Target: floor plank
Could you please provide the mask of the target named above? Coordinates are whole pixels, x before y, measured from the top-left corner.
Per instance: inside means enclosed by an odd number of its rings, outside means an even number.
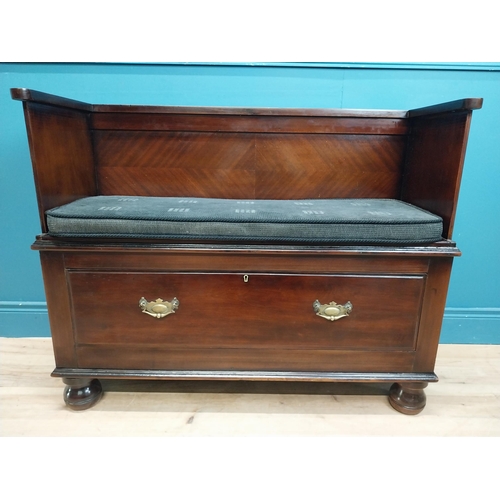
[[[99,404],[85,412],[73,412],[65,407],[62,398],[63,385],[60,379],[49,377],[53,367],[51,339],[34,338],[0,338],[0,436],[11,436],[238,436],[466,436],[485,437],[500,436],[500,346],[468,345],[440,345],[435,369],[441,381],[426,388],[427,406],[420,415],[409,417],[394,411],[387,401],[388,384],[328,384],[241,382],[103,381],[105,395]]]

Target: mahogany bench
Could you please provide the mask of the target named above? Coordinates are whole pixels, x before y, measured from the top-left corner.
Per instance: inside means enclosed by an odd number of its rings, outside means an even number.
[[[92,407],[103,394],[99,379],[188,379],[392,383],[388,401],[400,412],[413,415],[424,409],[426,383],[438,381],[434,368],[453,257],[461,255],[451,238],[472,111],[482,107],[482,98],[465,99],[408,111],[319,109],[225,108],[118,105],[93,105],[21,88],[11,90],[12,97],[23,102],[42,230],[32,247],[40,252],[56,365],[52,375],[64,378],[66,405],[76,410]]]

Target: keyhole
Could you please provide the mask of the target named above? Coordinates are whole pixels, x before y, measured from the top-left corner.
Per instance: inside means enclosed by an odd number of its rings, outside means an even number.
[[[249,276],[248,275],[244,275],[243,278],[244,282],[247,283],[249,279]]]

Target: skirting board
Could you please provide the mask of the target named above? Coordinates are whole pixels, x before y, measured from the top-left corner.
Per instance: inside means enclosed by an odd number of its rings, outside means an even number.
[[[0,301],[0,336],[13,338],[32,337],[50,337],[50,330],[48,316],[47,307],[45,302],[30,302]]]
[[[445,313],[441,332],[440,343],[445,344],[500,344],[500,308],[454,308],[450,307],[445,309]]]
[[[445,344],[500,344],[500,308],[451,308],[446,308],[442,329],[440,343]],[[20,338],[25,337],[50,337],[50,332],[46,302],[26,302],[0,301],[0,337]]]

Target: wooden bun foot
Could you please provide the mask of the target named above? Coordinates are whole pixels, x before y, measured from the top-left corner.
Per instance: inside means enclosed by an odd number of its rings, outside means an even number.
[[[424,409],[426,402],[426,398],[424,388],[429,384],[425,383],[396,383],[391,386],[389,397],[389,401],[393,408],[402,413],[409,415],[415,415],[419,413]]]
[[[78,411],[88,409],[97,403],[102,396],[102,387],[100,381],[97,379],[77,379],[63,378],[63,382],[67,385],[64,391],[64,400],[67,406],[72,409]]]

